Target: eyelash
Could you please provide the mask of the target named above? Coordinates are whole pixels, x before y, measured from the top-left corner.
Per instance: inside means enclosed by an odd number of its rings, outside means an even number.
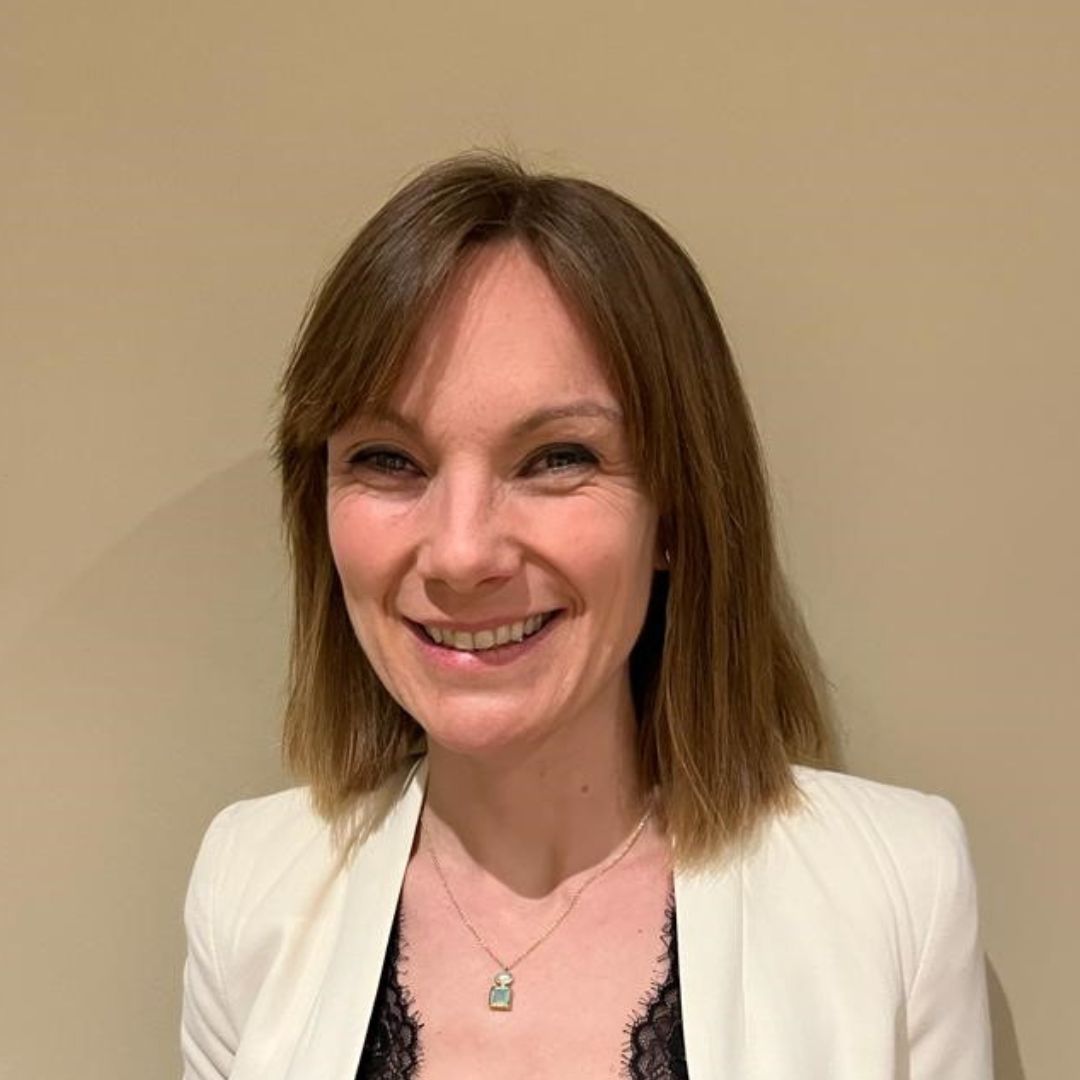
[[[376,447],[358,451],[349,457],[347,462],[349,466],[367,468],[383,476],[388,477],[405,474],[405,467],[388,467],[384,464],[375,464],[380,460],[394,459],[399,462],[412,464],[406,455],[394,450]],[[558,444],[543,448],[529,460],[528,468],[547,457],[558,455],[576,455],[579,461],[571,467],[557,467],[549,471],[556,475],[565,474],[575,469],[596,464],[598,460],[595,454],[587,448],[578,444]]]

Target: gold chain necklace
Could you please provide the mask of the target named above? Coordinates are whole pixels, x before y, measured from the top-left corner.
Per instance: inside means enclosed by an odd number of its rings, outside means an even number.
[[[565,908],[555,921],[526,949],[510,963],[504,962],[487,943],[459,904],[450,887],[429,836],[425,844],[444,891],[462,922],[477,942],[499,967],[488,993],[489,1009],[495,1011],[511,1011],[513,1001],[513,992],[511,988],[514,978],[512,971],[552,935],[569,915],[584,892],[593,884],[616,866],[631,850],[644,829],[652,811],[651,805],[646,811],[629,837],[615,855],[599,867],[575,890]]]

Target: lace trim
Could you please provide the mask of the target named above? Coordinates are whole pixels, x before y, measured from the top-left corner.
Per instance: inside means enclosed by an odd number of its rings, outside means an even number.
[[[666,962],[666,975],[655,981],[640,1003],[638,1011],[624,1029],[627,1039],[622,1056],[623,1073],[630,1080],[689,1080],[682,1024],[675,902],[673,891],[669,896],[662,936],[663,948],[657,963]]]
[[[399,904],[393,923],[371,1018],[355,1080],[411,1080],[423,1059],[419,1036],[423,1024],[416,1013],[413,997],[402,981],[406,959],[400,946],[402,914]]]

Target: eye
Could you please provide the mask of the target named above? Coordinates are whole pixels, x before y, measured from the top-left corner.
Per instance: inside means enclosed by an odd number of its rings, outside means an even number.
[[[596,464],[598,459],[594,453],[584,446],[577,444],[566,444],[546,447],[531,459],[527,471],[544,471],[556,475],[570,473]]]
[[[403,454],[386,448],[366,448],[355,453],[348,458],[348,465],[369,470],[373,472],[388,476],[399,475],[407,475],[410,468],[416,468],[410,460]]]

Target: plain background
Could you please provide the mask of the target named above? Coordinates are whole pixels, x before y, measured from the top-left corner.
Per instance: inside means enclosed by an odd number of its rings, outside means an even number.
[[[832,682],[850,770],[949,796],[963,813],[977,866],[1001,1080],[1052,1080],[1080,1075],[1075,978],[1080,966],[1076,690],[1080,628],[1078,450],[1080,8],[1071,3],[928,2],[519,3],[105,3],[7,2],[0,37],[4,131],[0,420],[0,890],[0,1078],[135,1080],[176,1075],[183,888],[202,829],[222,804],[283,785],[276,756],[289,596],[267,450],[276,382],[311,288],[359,224],[418,166],[474,144],[516,149],[531,163],[606,181],[659,216],[697,257],[728,328],[766,446],[784,561]]]

